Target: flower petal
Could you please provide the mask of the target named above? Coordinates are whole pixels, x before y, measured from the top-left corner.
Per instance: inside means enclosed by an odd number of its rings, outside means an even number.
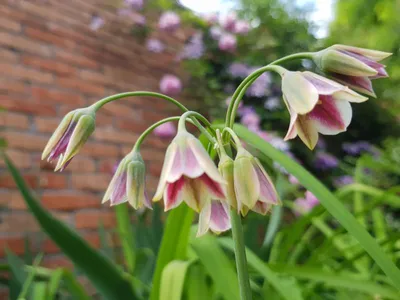
[[[218,234],[225,231],[229,230],[231,227],[229,208],[227,204],[220,201],[212,201],[211,204],[211,215],[210,224],[209,226],[212,231]]]
[[[123,203],[127,201],[126,191],[127,181],[127,173],[125,172],[121,172],[123,173],[119,174],[115,182],[113,191],[111,193],[110,201],[110,205],[117,205]]]
[[[257,174],[260,186],[260,192],[259,201],[276,205],[279,204],[279,200],[277,192],[269,176],[264,169],[260,162],[257,158],[254,158],[255,165],[255,169]]]
[[[211,199],[212,193],[210,193],[210,188],[206,185],[205,181],[197,179],[187,179],[188,185],[187,192],[185,196],[185,201],[189,207],[190,207],[197,212],[201,211],[206,203],[210,201]]]
[[[336,44],[332,46],[332,48],[344,50],[362,55],[370,59],[375,61],[379,61],[384,59],[392,55],[392,53],[374,50],[363,48],[348,46],[346,45]]]
[[[178,143],[176,143],[177,147],[174,156],[172,160],[172,165],[169,171],[166,175],[166,181],[169,182],[174,182],[183,176],[184,170],[185,169],[184,164],[185,164],[184,159],[183,150],[184,152],[184,147]]]
[[[225,192],[223,187],[220,183],[213,180],[206,174],[204,174],[197,179],[201,181],[202,181],[208,189],[213,196],[214,199],[225,199]]]
[[[303,114],[307,113],[312,110],[318,101],[318,92],[314,85],[303,76],[301,72],[289,72],[285,72],[282,78],[282,91],[288,103],[296,113]]]
[[[262,214],[260,215],[265,215],[269,212],[271,208],[271,204],[260,201],[257,201],[255,205],[252,210],[257,213]]]
[[[331,75],[334,79],[343,84],[354,90],[367,95],[374,97],[376,97],[376,96],[373,89],[371,81],[368,77],[364,76],[349,76],[340,74],[332,73]],[[347,101],[354,102],[362,102],[367,100],[367,98],[365,98],[355,97],[360,101],[349,100]]]
[[[197,160],[197,161],[206,174],[213,180],[222,183],[226,183],[225,181],[219,172],[217,168],[207,152],[201,144],[199,140],[197,139],[192,135],[187,140],[187,144],[189,145],[195,156]]]
[[[183,174],[188,177],[191,178],[196,178],[200,176],[205,172],[199,163],[194,153],[189,145],[185,145],[185,147],[181,147],[183,156],[182,163],[183,161]]]
[[[167,211],[178,206],[178,205],[182,203],[183,199],[184,190],[185,184],[185,179],[186,178],[182,177],[176,181],[172,183],[167,183],[166,186],[164,193],[164,210]]]
[[[303,116],[299,115],[297,119],[296,125],[296,129],[298,134],[300,138],[306,145],[306,146],[312,150],[314,148],[318,141],[318,132],[312,121],[309,119],[308,115]]]
[[[284,101],[289,111],[290,115],[290,122],[288,130],[284,140],[285,141],[295,138],[297,136],[297,132],[295,124],[296,123],[298,114],[291,109],[284,96],[283,95]]]
[[[159,183],[155,194],[153,198],[153,201],[160,201],[163,196],[163,195],[167,181],[167,177],[171,170],[174,162],[175,156],[178,150],[178,146],[176,143],[172,142],[171,143],[167,149],[161,173]]]
[[[129,163],[127,169],[127,184],[126,188],[128,201],[134,209],[141,208],[145,201],[144,183],[145,179],[145,167],[143,163],[138,161],[134,161]]]
[[[317,90],[319,95],[330,95],[338,91],[343,90],[346,88],[342,85],[332,80],[328,79],[324,77],[308,71],[304,71],[303,75],[307,80],[313,84],[313,85]]]
[[[349,102],[345,100],[336,99],[331,96],[320,96],[321,103],[316,106],[313,111],[308,114],[309,119],[312,120],[315,126],[320,133],[327,135],[333,135],[337,134],[346,130],[351,121],[352,115],[352,111],[351,106]]]
[[[209,202],[205,204],[199,215],[198,228],[198,230],[196,236],[198,237],[204,235],[208,231],[210,226],[211,212],[211,201],[207,201]]]

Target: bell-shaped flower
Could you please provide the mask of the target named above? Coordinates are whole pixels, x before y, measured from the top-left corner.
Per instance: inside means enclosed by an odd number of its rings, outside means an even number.
[[[177,135],[172,141],[167,150],[162,170],[158,187],[155,195],[152,201],[158,201],[164,197],[164,207],[166,211],[176,207],[184,200],[189,207],[199,212],[210,199],[224,199],[225,195],[224,186],[226,182],[220,174],[207,152],[201,144],[199,140],[185,130],[180,128]]]
[[[317,53],[314,57],[314,61],[319,67],[323,71],[337,81],[359,92],[375,97],[375,94],[372,87],[371,79],[386,77],[389,77],[385,69],[385,65],[377,63],[391,55],[391,53],[337,44],[330,47]]]
[[[234,185],[237,202],[238,211],[242,211],[242,214],[246,214],[248,210],[254,210],[257,212],[264,214],[268,211],[271,205],[278,205],[280,202],[275,188],[269,176],[266,172],[258,159],[254,157],[246,150],[240,146],[237,153],[234,163]]]
[[[318,140],[318,133],[326,135],[334,135],[346,130],[351,121],[352,115],[352,109],[349,102],[359,103],[367,100],[367,98],[356,93],[344,86],[334,81],[330,80],[311,72],[288,72],[295,73],[296,80],[285,85],[290,87],[289,91],[283,86],[284,100],[289,110],[291,117],[289,128],[285,140],[292,139],[298,135],[301,139],[310,149],[314,148]],[[286,77],[292,75],[287,72],[283,75],[283,84]],[[296,88],[300,92],[297,96],[295,92]],[[296,81],[299,85],[296,87]]]
[[[229,210],[229,206],[226,202],[218,200],[213,200],[207,202],[201,211],[199,217],[198,229],[197,236],[203,235],[210,230],[215,233],[219,234],[230,229],[231,228],[231,224]]]
[[[122,159],[104,195],[102,203],[109,201],[111,205],[116,205],[127,202],[135,209],[138,209],[144,206],[151,209],[151,203],[145,191],[145,164],[139,152],[133,151]]]
[[[220,156],[220,159],[218,167],[219,170],[226,182],[226,199],[229,204],[229,205],[235,209],[237,209],[237,202],[235,193],[234,182],[234,162],[232,158],[231,158],[223,151]]]
[[[58,158],[58,161],[54,171],[64,170],[73,158],[78,152],[93,132],[95,128],[95,111],[89,107],[88,108],[78,109],[69,112],[63,119],[51,137],[42,153],[42,160],[46,158],[50,162]]]

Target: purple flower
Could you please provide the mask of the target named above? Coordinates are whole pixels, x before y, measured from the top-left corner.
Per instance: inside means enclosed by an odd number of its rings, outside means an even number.
[[[268,88],[271,81],[269,74],[265,73],[262,74],[262,75],[258,77],[254,83],[247,89],[246,94],[247,95],[251,97],[256,97],[260,98],[268,95],[269,94],[269,90]]]
[[[264,108],[268,109],[268,110],[272,111],[276,110],[281,107],[281,103],[278,97],[269,97],[264,103]]]
[[[91,30],[96,31],[100,29],[100,28],[104,26],[104,19],[97,15],[97,14],[93,14],[95,15],[92,15],[91,22],[89,26]]]
[[[305,194],[305,198],[299,198],[295,200],[294,205],[295,212],[296,216],[300,216],[301,215],[306,214],[312,210],[313,208],[319,204],[319,200],[309,191],[308,190]]]
[[[166,31],[172,32],[179,28],[180,24],[180,19],[179,15],[174,12],[170,11],[165,11],[160,17],[158,25],[159,28]]]
[[[214,26],[210,28],[209,32],[211,37],[215,40],[219,40],[223,33],[222,29],[221,28],[217,26]]]
[[[143,7],[144,1],[142,0],[124,0],[125,7],[126,6],[127,6],[137,10],[141,10]]]
[[[235,23],[234,33],[238,34],[243,35],[247,34],[250,30],[250,25],[247,21],[241,20],[240,20]]]
[[[136,25],[141,26],[147,25],[146,24],[146,17],[142,15],[138,14],[132,14],[132,19]]]
[[[316,145],[319,150],[325,150],[327,146],[326,147],[326,143],[324,139],[323,138],[319,138],[318,143],[317,141],[317,145]]]
[[[222,27],[226,30],[232,32],[234,32],[235,28],[236,20],[237,22],[237,17],[235,12],[229,12],[229,13],[222,17],[221,16],[220,23],[221,27]]]
[[[353,177],[349,175],[345,175],[338,177],[334,179],[333,183],[335,187],[339,188],[353,183],[354,181]]]
[[[150,52],[159,53],[163,52],[165,48],[165,46],[161,41],[157,39],[151,38],[152,39],[148,39],[146,43],[146,47]]]
[[[282,151],[287,151],[291,148],[290,147],[289,143],[285,141],[281,138],[276,136],[272,136],[272,137],[269,141],[270,144],[275,148]]]
[[[165,94],[170,95],[176,95],[180,93],[182,89],[182,84],[179,78],[173,75],[169,74],[163,76],[160,82],[160,91]]]
[[[316,154],[316,158],[314,162],[316,168],[322,170],[327,170],[335,168],[338,166],[338,161],[336,157],[332,155],[325,152],[319,152]]]
[[[371,152],[372,150],[372,145],[366,141],[357,141],[359,142],[351,143],[344,143],[342,146],[343,150],[348,154],[352,156],[356,156],[359,155],[364,152]]]
[[[231,77],[236,78],[245,78],[249,73],[249,68],[246,64],[242,63],[233,63],[229,65],[228,69],[228,73],[229,73]]]
[[[232,52],[236,50],[237,42],[236,38],[234,35],[226,33],[224,33],[220,38],[218,44],[219,49],[223,51]]]
[[[301,183],[299,181],[295,176],[294,177],[291,173],[288,177],[289,182],[293,185],[297,185]]]
[[[250,111],[250,112],[243,114],[241,118],[241,123],[246,126],[249,127],[254,128],[258,128],[260,123],[260,118],[258,114],[254,111]]]
[[[241,109],[238,109],[238,114],[242,117],[247,114],[250,113],[255,113],[255,111],[254,107],[248,106],[243,105],[243,106],[239,108]]]
[[[153,132],[156,136],[163,138],[170,138],[176,135],[176,128],[172,122],[167,122],[155,128]]]
[[[203,35],[201,32],[197,32],[199,33],[196,33],[191,37],[189,41],[184,47],[182,52],[179,56],[179,58],[184,59],[199,59],[204,53],[205,49],[203,41]]]

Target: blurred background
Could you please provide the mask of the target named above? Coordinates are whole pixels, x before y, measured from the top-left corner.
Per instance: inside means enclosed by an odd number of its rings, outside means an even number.
[[[230,97],[240,82],[255,69],[288,54],[305,51],[316,51],[337,43],[392,52],[392,56],[385,61],[390,78],[373,80],[376,97],[364,103],[353,105],[353,120],[347,132],[329,138],[322,136],[315,150],[310,152],[299,139],[283,142],[290,117],[281,98],[280,79],[270,74],[263,74],[247,91],[236,121],[257,133],[275,147],[293,157],[334,191],[348,186],[371,187],[380,192],[398,190],[400,175],[400,2],[396,0],[188,0],[69,0],[5,0],[0,3],[0,63],[1,67],[0,104],[1,147],[5,149],[43,205],[80,234],[97,249],[105,245],[103,237],[117,250],[121,243],[115,233],[116,219],[113,209],[100,204],[101,198],[120,159],[130,150],[140,133],[155,121],[180,113],[176,108],[161,100],[142,97],[127,99],[108,104],[97,114],[96,130],[81,152],[63,173],[53,173],[54,165],[40,160],[41,151],[60,120],[68,111],[91,104],[102,98],[115,93],[138,90],[157,91],[173,96],[190,108],[199,110],[216,122],[223,120]],[[10,175],[0,161],[0,257],[4,258],[6,246],[19,256],[27,252],[27,244],[33,253],[44,252],[43,267],[70,267],[71,263],[42,231],[28,210]],[[146,140],[142,153],[148,168],[147,185],[150,195],[154,192],[163,161],[165,149],[175,132],[175,126],[166,126]],[[316,205],[304,204],[305,190],[282,167],[271,163],[270,168],[277,178],[284,178],[285,209],[280,213],[289,222],[310,211]],[[398,201],[394,199],[392,205],[381,206],[380,216],[391,233],[400,230]],[[257,226],[262,227],[249,238],[249,247],[257,250],[257,243],[265,235],[268,218],[254,217]],[[310,61],[287,64],[287,68],[302,68],[318,72]],[[132,220],[142,218],[132,212]],[[371,220],[365,217],[365,227]]]

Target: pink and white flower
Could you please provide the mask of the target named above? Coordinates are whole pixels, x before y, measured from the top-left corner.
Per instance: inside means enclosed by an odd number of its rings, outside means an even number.
[[[235,29],[235,25],[237,20],[237,16],[235,12],[229,12],[229,13],[225,15],[220,18],[220,23],[221,27],[228,31],[233,32],[234,32]]]
[[[225,199],[225,187],[226,183],[206,151],[199,141],[191,134],[184,130],[180,130],[169,146],[167,150],[158,187],[155,195],[152,201],[158,201],[164,198],[164,206],[166,211],[176,207],[184,201],[193,209],[198,212],[202,210],[205,204],[212,199]]]
[[[176,95],[180,93],[182,89],[182,84],[180,80],[177,76],[169,74],[163,76],[160,82],[160,91],[165,94],[172,96]]]
[[[206,204],[201,211],[199,217],[198,229],[197,236],[203,235],[210,230],[215,233],[219,234],[230,229],[231,228],[231,224],[229,210],[229,206],[226,202],[217,200],[213,200],[206,203]]]
[[[242,35],[246,35],[250,30],[250,25],[247,21],[243,20],[240,20],[235,23],[234,33]]]
[[[236,51],[237,41],[235,36],[231,34],[225,33],[226,34],[222,34],[219,40],[218,45],[219,49],[223,51],[232,52]]]

